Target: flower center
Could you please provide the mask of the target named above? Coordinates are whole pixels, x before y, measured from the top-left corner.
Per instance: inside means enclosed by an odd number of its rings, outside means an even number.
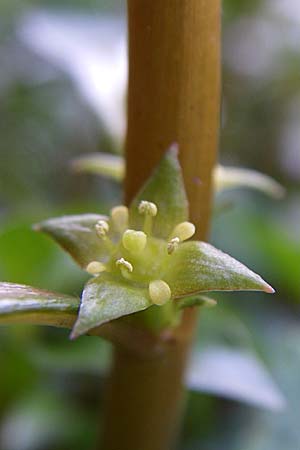
[[[104,264],[97,261],[93,261],[89,263],[86,269],[89,273],[98,276],[102,271],[107,271],[118,274],[129,282],[137,283],[148,287],[149,296],[154,304],[162,305],[171,299],[172,294],[169,286],[163,279],[166,270],[171,263],[172,255],[177,249],[182,242],[190,238],[195,232],[195,226],[189,222],[183,222],[176,225],[168,239],[169,240],[160,239],[152,236],[152,227],[153,221],[158,212],[158,208],[154,203],[146,201],[141,201],[138,207],[138,211],[144,218],[143,230],[138,230],[128,229],[129,215],[127,206],[117,206],[111,210],[110,221],[100,220],[95,226],[96,234],[106,247],[109,257],[108,261]]]

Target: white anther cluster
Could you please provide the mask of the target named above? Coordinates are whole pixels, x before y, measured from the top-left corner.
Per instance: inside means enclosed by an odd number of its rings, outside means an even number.
[[[101,238],[105,238],[107,235],[109,231],[109,227],[108,223],[104,220],[100,220],[96,223],[95,227],[97,235]]]
[[[178,247],[180,242],[180,239],[178,237],[174,237],[168,242],[167,247],[168,254],[172,254]]]
[[[138,207],[138,210],[141,215],[148,215],[152,217],[155,217],[157,214],[158,210],[156,205],[155,204],[155,203],[147,201],[141,201]]]
[[[120,269],[124,269],[128,272],[130,273],[133,272],[133,267],[131,263],[130,265],[130,262],[123,258],[119,258],[121,259],[117,259],[116,264],[117,267],[120,267]]]

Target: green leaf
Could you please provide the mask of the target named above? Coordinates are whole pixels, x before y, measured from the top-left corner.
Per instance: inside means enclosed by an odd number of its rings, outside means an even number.
[[[204,351],[194,353],[191,359],[190,365],[187,371],[186,382],[187,386],[192,390],[204,392],[261,407],[275,412],[282,411],[286,405],[286,400],[261,359],[258,354],[248,349],[242,349],[221,345],[210,345]]]
[[[49,325],[59,327],[72,328],[77,316],[79,305],[79,298],[74,297],[58,293],[46,291],[23,285],[11,283],[0,283],[0,324],[19,323],[27,323],[41,325]]]
[[[245,168],[216,165],[213,171],[213,180],[215,191],[220,192],[226,190],[240,188],[248,188],[257,190],[276,199],[282,198],[286,192],[283,186],[271,177],[257,171]],[[74,159],[71,166],[75,173],[87,173],[105,176],[120,182],[123,181],[125,173],[125,162],[123,157],[106,153],[98,153],[90,154]]]
[[[50,219],[42,222],[34,226],[35,230],[44,232],[50,236],[70,254],[73,258],[81,267],[85,268],[89,262],[96,260],[100,261],[104,260],[107,252],[105,247],[95,232],[95,225],[97,221],[107,219],[106,216],[95,214],[85,214],[81,215],[73,215]]]
[[[179,309],[183,309],[189,307],[208,307],[210,308],[216,306],[217,304],[216,300],[213,299],[209,297],[201,295],[202,296],[198,295],[196,296],[192,296],[183,298],[179,300],[178,301],[178,305]]]
[[[152,304],[149,297],[147,289],[137,287],[120,278],[120,279],[110,274],[104,273],[89,281],[86,285],[83,292],[78,319],[72,331],[71,338],[75,338],[98,326],[115,319],[146,309]]]
[[[141,200],[151,201],[156,204],[159,209],[154,221],[154,235],[158,237],[167,238],[175,226],[175,225],[188,219],[188,204],[181,170],[177,156],[177,146],[173,145],[165,154],[156,169],[137,195],[130,206],[130,211],[131,227],[135,229],[141,229],[143,222],[143,218],[138,212],[138,206]]]
[[[285,192],[284,188],[279,183],[269,176],[253,170],[236,167],[225,167],[220,165],[214,168],[213,176],[214,186],[216,191],[222,191],[230,189],[240,188],[244,187],[254,189],[262,192],[276,199],[280,199],[284,196]]]
[[[90,154],[77,158],[72,161],[71,166],[74,172],[79,173],[89,173],[97,175],[102,175],[113,179],[117,181],[122,181],[124,177],[125,171],[125,163],[123,157],[106,153],[102,153],[98,153]]]
[[[179,297],[189,295],[199,292],[214,291],[256,290],[270,293],[274,292],[273,288],[264,281],[261,277],[233,258],[207,243],[195,241],[182,243],[176,251],[171,256],[170,267],[164,279],[170,284],[173,297]]]

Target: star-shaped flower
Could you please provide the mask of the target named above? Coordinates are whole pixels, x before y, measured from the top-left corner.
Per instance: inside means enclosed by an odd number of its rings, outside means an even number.
[[[36,226],[36,229],[47,233],[59,243],[75,260],[79,265],[93,276],[88,282],[83,290],[78,317],[72,331],[71,337],[75,338],[107,322],[126,316],[153,330],[176,324],[182,307],[213,302],[205,298],[194,297],[199,293],[212,291],[259,290],[271,293],[275,291],[261,277],[236,260],[207,243],[191,240],[196,228],[188,219],[188,205],[180,167],[175,150],[171,149],[165,155],[157,168],[128,208],[124,206],[116,206],[111,211],[109,217],[95,214],[62,217],[48,220]]]

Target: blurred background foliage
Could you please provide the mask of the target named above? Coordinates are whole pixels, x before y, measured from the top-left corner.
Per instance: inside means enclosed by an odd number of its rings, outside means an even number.
[[[300,447],[299,419],[300,415],[300,320],[299,313],[300,291],[300,125],[300,3],[296,0],[224,0],[223,5],[223,97],[220,159],[225,164],[250,167],[273,176],[287,188],[287,194],[283,201],[275,202],[260,194],[244,191],[225,193],[218,196],[215,203],[229,205],[214,217],[211,241],[263,275],[279,291],[272,297],[254,293],[217,294],[218,308],[202,312],[194,355],[188,375],[189,393],[181,450],[241,450],[294,450]],[[124,0],[94,0],[34,1],[2,0],[0,9],[0,279],[28,284],[79,295],[86,276],[47,237],[31,232],[30,224],[52,216],[69,213],[105,211],[122,200],[121,188],[115,182],[100,177],[72,174],[68,162],[77,156],[98,151],[117,153],[121,151],[125,120],[126,70],[126,28]],[[101,429],[102,400],[105,389],[105,374],[110,361],[110,346],[97,338],[85,337],[70,343],[66,331],[20,326],[0,328],[0,449],[7,450],[87,449],[92,447]]]

